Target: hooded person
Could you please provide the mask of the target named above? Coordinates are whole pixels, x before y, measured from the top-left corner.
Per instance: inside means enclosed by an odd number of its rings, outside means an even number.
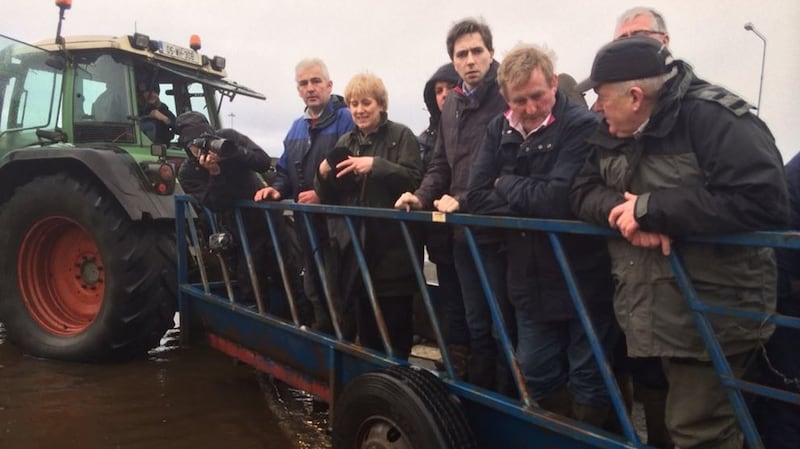
[[[418,140],[425,169],[432,156],[434,147],[435,146],[441,113],[441,107],[446,97],[450,90],[459,84],[461,80],[452,63],[447,63],[438,68],[424,86],[423,97],[425,104],[430,115],[428,127],[418,135]]]
[[[437,296],[441,305],[441,317],[439,321],[444,323],[444,338],[458,378],[465,379],[469,354],[469,336],[461,290],[452,257],[452,229],[446,224],[429,224],[424,227],[424,241],[429,259],[436,265],[436,274],[438,285]],[[438,134],[442,106],[451,89],[460,84],[461,80],[452,63],[447,63],[438,68],[425,85],[423,91],[423,98],[430,115],[428,127],[417,137],[425,170],[432,158]],[[416,317],[427,317],[422,307],[415,303],[415,324],[424,321]],[[417,333],[425,333],[421,328]]]
[[[271,158],[262,148],[245,135],[231,129],[214,130],[204,115],[193,110],[182,114],[176,118],[175,131],[179,136],[178,143],[186,152],[189,157],[181,166],[178,177],[185,192],[195,197],[200,203],[216,212],[230,210],[236,200],[252,199],[255,192],[265,185],[259,174],[267,171],[271,165]],[[201,138],[205,138],[203,143],[196,141]],[[218,144],[217,150],[211,147]]]
[[[183,190],[194,197],[199,203],[217,214],[217,220],[221,231],[230,233],[236,242],[240,242],[233,213],[234,203],[239,200],[250,200],[258,189],[265,185],[260,175],[271,167],[270,156],[248,137],[232,129],[214,130],[204,115],[198,112],[191,111],[179,115],[176,120],[175,131],[179,136],[178,143],[185,150],[188,157],[179,169],[178,178]],[[264,298],[269,280],[277,276],[266,222],[260,210],[249,208],[242,211],[247,238],[255,266],[255,272],[261,274],[257,280]],[[231,269],[236,272],[239,299],[245,304],[255,304],[255,293],[240,244],[236,244],[236,257],[230,257]],[[265,300],[265,307],[270,311]]]

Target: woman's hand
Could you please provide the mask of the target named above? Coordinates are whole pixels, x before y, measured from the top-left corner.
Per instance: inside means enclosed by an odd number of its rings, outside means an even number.
[[[352,156],[337,164],[338,173],[337,174],[337,179],[351,172],[352,172],[358,175],[364,175],[372,172],[374,157],[370,156],[353,157]]]

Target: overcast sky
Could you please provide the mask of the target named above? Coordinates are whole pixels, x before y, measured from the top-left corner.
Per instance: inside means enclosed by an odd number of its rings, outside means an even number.
[[[468,16],[482,16],[494,31],[495,56],[498,60],[519,41],[544,45],[557,53],[556,69],[580,80],[588,75],[595,51],[611,38],[617,15],[635,5],[652,6],[664,14],[671,36],[672,54],[690,62],[701,77],[729,88],[755,105],[758,99],[763,42],[743,25],[750,21],[768,40],[760,115],[770,127],[786,160],[800,150],[800,102],[796,87],[800,74],[800,3],[796,0],[655,0],[647,3],[613,0],[568,0],[544,2],[469,0],[458,1],[392,0],[236,0],[220,1],[198,0],[74,0],[63,26],[63,35],[94,34],[113,35],[132,34],[135,29],[154,38],[187,46],[190,34],[200,34],[205,54],[227,57],[229,78],[267,95],[267,102],[242,97],[222,105],[223,123],[229,127],[232,113],[234,126],[257,141],[273,156],[280,156],[284,134],[303,108],[294,86],[294,66],[300,59],[317,55],[328,63],[336,93],[340,93],[353,74],[367,70],[383,78],[389,93],[389,117],[419,132],[426,126],[428,117],[422,98],[422,86],[437,67],[447,61],[445,34],[453,22]],[[0,33],[28,41],[54,37],[59,12],[53,0],[3,0]]]

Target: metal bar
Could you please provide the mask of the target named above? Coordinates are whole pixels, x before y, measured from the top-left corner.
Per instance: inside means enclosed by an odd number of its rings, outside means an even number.
[[[210,291],[207,271],[203,257],[202,246],[199,242],[198,234],[194,220],[190,218],[185,218],[188,223],[193,246],[201,278],[205,293],[209,293]],[[209,222],[213,223],[213,219]]]
[[[611,368],[604,353],[590,316],[584,302],[575,276],[572,270],[558,235],[553,233],[547,234],[567,285],[572,301],[590,344],[595,359],[610,397],[613,407],[622,426],[624,436],[631,442],[637,446],[643,445],[636,433],[623,402],[622,395]]]
[[[295,302],[294,290],[291,285],[287,271],[286,265],[283,258],[280,242],[271,215],[269,211],[264,211],[264,215],[267,222],[274,249],[284,288],[285,293],[287,297],[293,322],[296,326],[300,325]]]
[[[752,393],[769,398],[800,406],[800,394],[780,389],[737,379],[726,378],[722,380],[724,385],[742,389],[740,390]]]
[[[497,334],[499,338],[508,364],[518,388],[523,404],[527,407],[532,407],[532,402],[518,360],[514,352],[513,347],[507,333],[503,317],[492,286],[489,281],[482,259],[480,251],[474,237],[472,230],[468,227],[464,227],[464,232],[484,293],[486,299],[488,303],[494,325],[494,330]]]
[[[338,313],[332,294],[332,288],[330,284],[330,280],[327,275],[325,266],[319,246],[317,236],[310,219],[305,213],[300,213],[305,225],[306,233],[309,240],[312,253],[316,268],[323,287],[323,291],[337,340],[343,341],[343,335],[339,323]]]
[[[188,260],[187,256],[188,248],[186,242],[187,237],[185,232],[186,212],[187,202],[175,201],[175,216],[177,260],[177,277],[179,286],[188,283]],[[189,325],[191,313],[191,296],[186,294],[181,288],[177,288],[177,293],[180,321],[179,319],[180,341],[180,345],[188,345],[191,340],[190,330],[191,326]]]
[[[452,365],[447,349],[430,296],[422,269],[415,253],[416,249],[411,235],[405,222],[400,221],[399,224],[401,228],[411,261],[420,291],[421,296],[430,320],[441,354],[446,371],[448,375],[451,379],[456,379],[455,371]]]
[[[221,254],[217,253],[216,252],[216,256],[221,269],[221,273],[223,277],[223,281],[229,301],[232,305],[235,301],[235,295],[233,289],[228,266]]]
[[[726,377],[732,379],[735,377],[720,344],[715,335],[712,327],[705,314],[697,311],[700,301],[674,247],[668,258],[679,287],[692,312],[692,316],[698,330],[706,345],[707,350],[711,356],[711,361],[722,383]],[[764,448],[740,390],[728,387],[727,392],[744,435],[745,440],[750,448],[757,449]]]
[[[747,319],[764,324],[770,323],[782,326],[796,329],[800,329],[800,318],[774,313],[765,313],[761,312],[727,308],[720,306],[703,304],[698,306],[698,311],[710,313],[717,315]]]
[[[383,315],[377,300],[377,296],[371,278],[365,256],[362,249],[358,233],[352,222],[351,217],[344,217],[348,230],[350,234],[353,247],[362,277],[367,295],[371,305],[378,329],[386,351],[392,358],[396,356],[392,347]]]
[[[262,202],[246,201],[237,201],[238,206],[257,207],[272,209],[285,209],[304,212],[321,213],[332,216],[366,217],[408,221],[430,222],[434,221],[467,226],[493,227],[503,229],[526,230],[603,236],[610,237],[619,237],[619,233],[609,228],[578,221],[496,216],[484,216],[465,214],[438,214],[422,211],[405,211],[385,208],[300,204],[294,203]],[[761,231],[742,233],[723,234],[711,236],[692,236],[678,238],[675,242],[688,242],[771,247],[778,248],[800,249],[800,230],[792,231]]]
[[[256,298],[256,301],[259,314],[264,314],[266,310],[260,289],[257,279],[257,275],[252,254],[250,250],[248,239],[240,208],[235,208],[235,216],[237,227],[240,234],[241,246],[244,253],[248,269],[251,285]]]

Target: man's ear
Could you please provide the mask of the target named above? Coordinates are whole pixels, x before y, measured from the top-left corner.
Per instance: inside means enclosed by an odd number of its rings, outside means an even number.
[[[628,93],[632,100],[632,107],[634,111],[639,111],[643,106],[645,99],[645,95],[643,90],[638,86],[634,86],[629,89]]]

